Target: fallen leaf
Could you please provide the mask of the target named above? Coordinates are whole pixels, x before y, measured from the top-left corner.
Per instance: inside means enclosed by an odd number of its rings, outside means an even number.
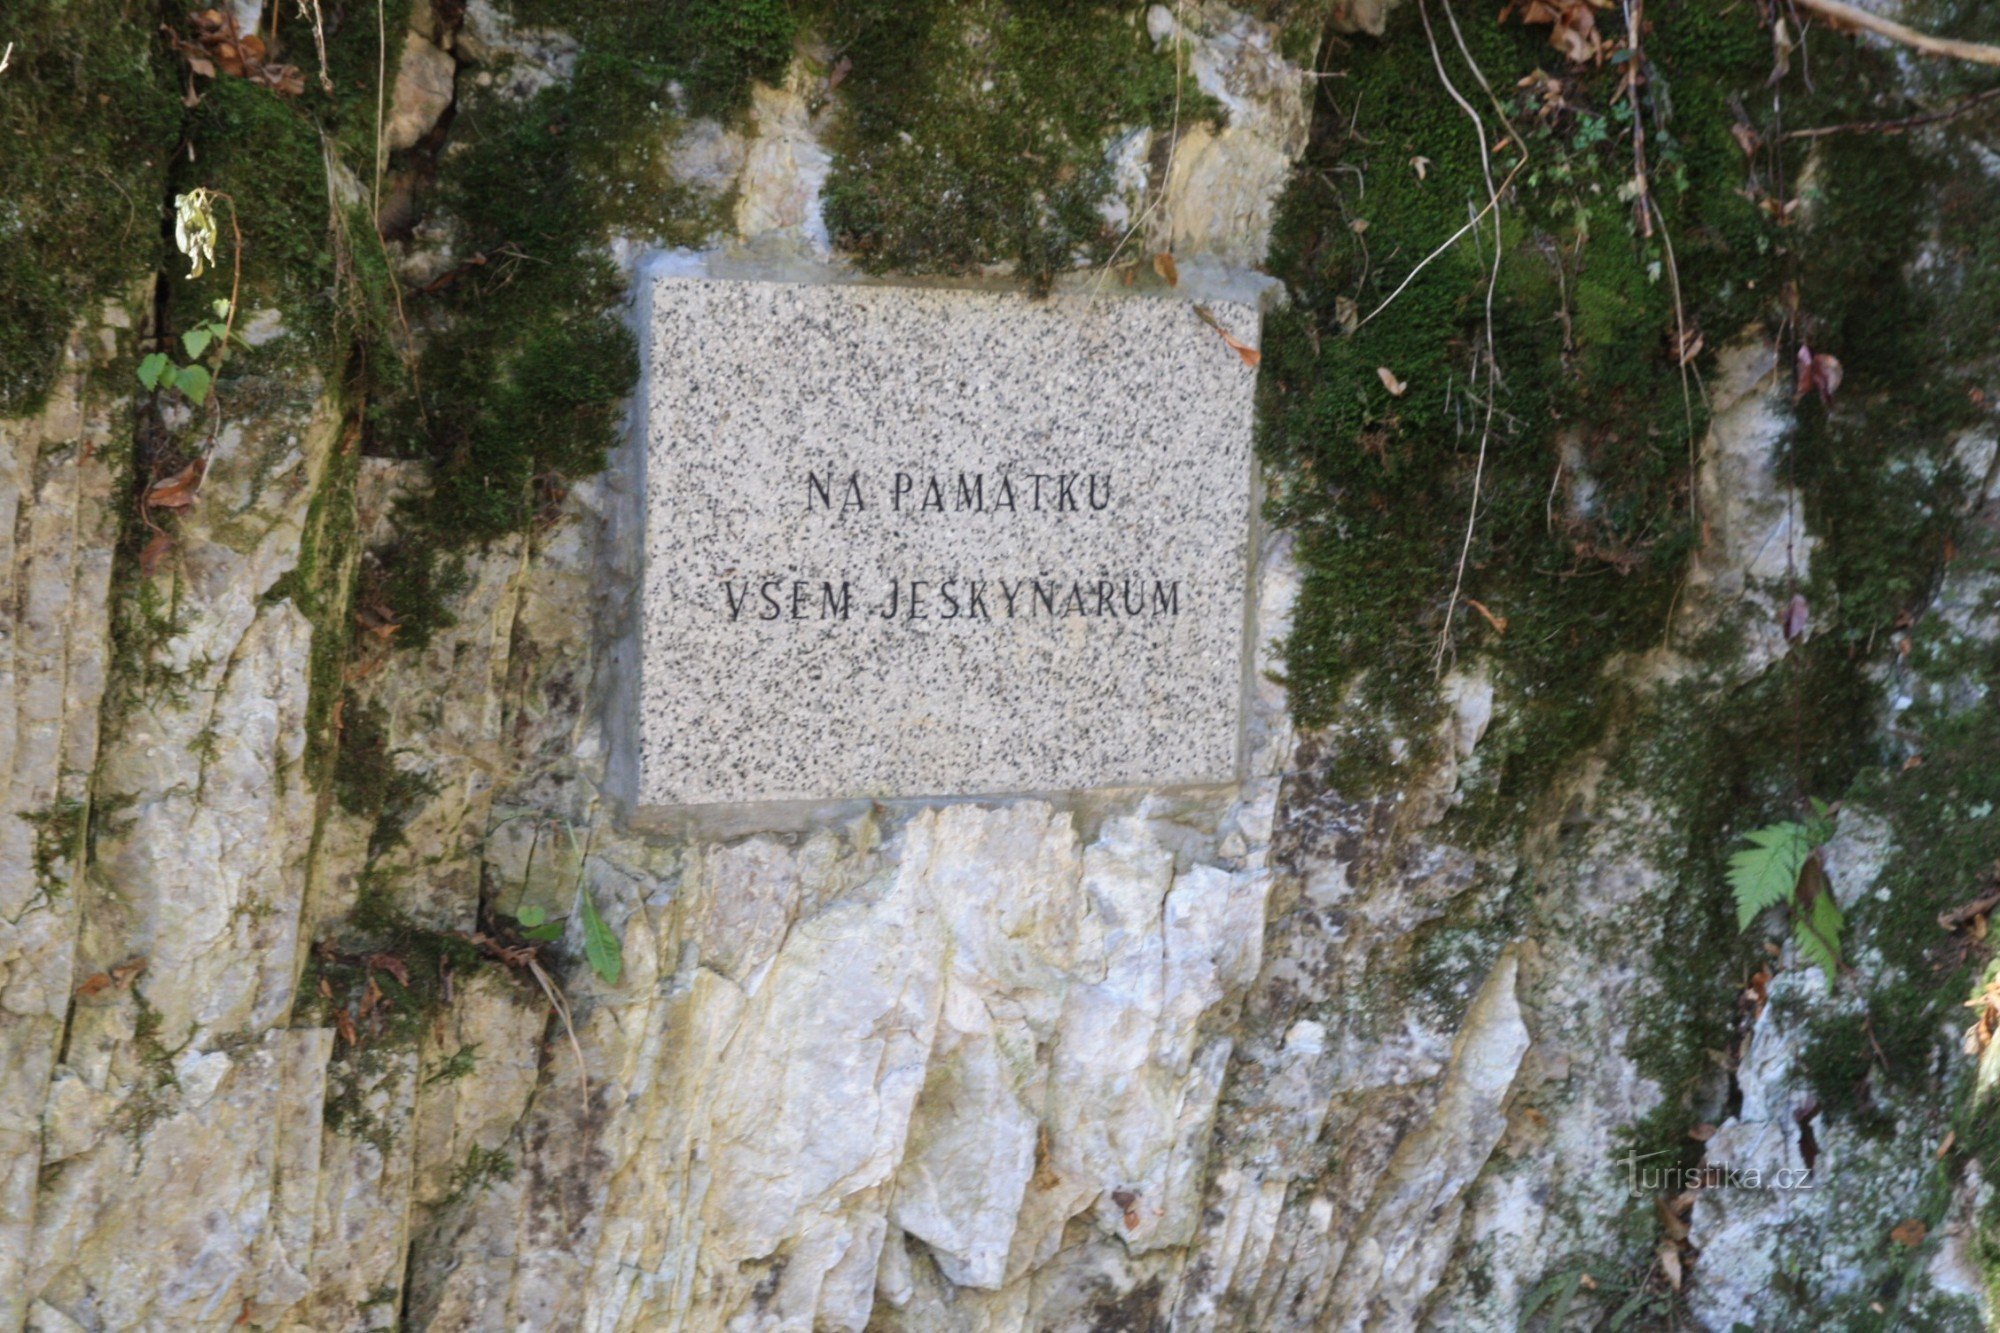
[[[829,73],[827,85],[829,93],[838,88],[852,70],[852,59],[844,54],[835,64]]]
[[[193,503],[206,470],[206,458],[197,458],[171,477],[153,483],[146,492],[145,503],[150,508],[173,509],[186,508]]]
[[[1519,21],[1528,26],[1551,25],[1549,44],[1561,52],[1574,64],[1601,63],[1604,45],[1597,31],[1593,8],[1611,8],[1610,0],[1510,0],[1499,16],[1502,23],[1518,11]]]
[[[407,988],[409,981],[409,973],[406,964],[394,955],[386,953],[376,953],[366,956],[366,965],[372,969],[379,969],[392,975],[399,983]]]
[[[1922,753],[1914,753],[1907,757],[1900,767],[1899,772],[1908,772],[1923,766],[1924,760]]]
[[[1948,1131],[1935,1153],[1936,1160],[1942,1161],[1952,1149],[1956,1140],[1955,1131]]]
[[[173,548],[173,539],[170,533],[161,530],[155,534],[141,551],[139,558],[141,574],[148,577],[155,573],[161,563]]]
[[[285,96],[299,96],[303,91],[303,77],[296,66],[267,62],[268,51],[260,34],[242,34],[233,11],[210,8],[189,15],[191,40],[163,23],[160,28],[176,51],[183,57],[192,73],[213,79],[220,74],[241,78]]]
[[[359,1042],[354,1022],[345,1009],[336,1009],[333,1015],[334,1024],[339,1035],[348,1047],[358,1046]]]
[[[1914,1248],[1922,1244],[1928,1233],[1927,1225],[1919,1219],[1908,1218],[1891,1229],[1890,1237],[1896,1244],[1909,1248]]]
[[[1371,225],[1368,219],[1362,218],[1356,218],[1350,224],[1350,230],[1358,236],[1365,234]]]
[[[1824,353],[1815,353],[1802,341],[1797,354],[1796,365],[1794,403],[1801,401],[1808,392],[1817,391],[1823,403],[1830,401],[1842,382],[1844,371],[1839,359]]]
[[[1717,1126],[1705,1122],[1696,1124],[1687,1131],[1688,1138],[1697,1142],[1706,1142],[1717,1133]]]
[[[1428,170],[1431,164],[1431,160],[1422,156],[1416,156],[1409,161],[1419,181],[1426,179]]]
[[[1226,344],[1237,353],[1247,367],[1254,369],[1259,366],[1261,359],[1261,352],[1256,348],[1242,342],[1226,331],[1222,331],[1221,335]]]
[[[1178,286],[1179,276],[1176,261],[1170,253],[1160,252],[1155,254],[1152,261],[1155,272],[1171,286]]]
[[[1680,1291],[1682,1284],[1682,1266],[1678,1243],[1673,1241],[1664,1241],[1657,1248],[1656,1255],[1664,1275],[1673,1291]]]
[[[1384,388],[1389,392],[1392,397],[1401,398],[1406,394],[1408,387],[1407,382],[1400,380],[1388,367],[1378,367],[1376,373]]]
[[[1794,593],[1781,615],[1780,621],[1783,634],[1787,642],[1797,642],[1807,634],[1810,623],[1808,601],[1802,593]]]
[[[1195,314],[1218,334],[1229,347],[1237,353],[1247,367],[1255,370],[1261,362],[1261,352],[1232,335],[1205,306],[1195,305],[1193,309]]]
[[[1749,124],[1739,121],[1732,126],[1732,134],[1737,144],[1746,157],[1754,155],[1761,144],[1761,136]]]
[[[1656,1212],[1661,1226],[1668,1239],[1675,1242],[1685,1240],[1689,1233],[1689,1224],[1671,1206],[1667,1198],[1656,1199]]]
[[[1353,298],[1339,295],[1335,300],[1335,319],[1343,333],[1353,333],[1360,323],[1360,313],[1357,302]]]

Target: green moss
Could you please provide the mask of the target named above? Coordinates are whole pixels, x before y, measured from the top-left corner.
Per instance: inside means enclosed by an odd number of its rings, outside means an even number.
[[[0,45],[13,47],[0,104],[0,157],[6,161],[7,185],[0,193],[0,286],[8,311],[0,321],[0,416],[33,411],[46,395],[71,330],[95,301],[129,291],[156,268],[161,258],[159,203],[180,116],[173,75],[155,46],[149,20],[132,17],[117,0],[12,0],[0,14]]]
[[[517,1165],[505,1151],[474,1145],[465,1159],[453,1170],[448,1194],[440,1206],[449,1206],[494,1183],[512,1181]]]
[[[393,611],[415,629],[400,641],[420,644],[447,594],[450,550],[526,528],[559,499],[566,479],[596,472],[615,439],[637,371],[636,349],[621,317],[622,281],[601,247],[613,232],[664,244],[698,244],[717,226],[716,203],[670,178],[664,158],[686,114],[731,114],[743,105],[751,77],[775,77],[789,57],[794,27],[787,8],[761,0],[657,7],[641,13],[619,4],[514,5],[518,22],[557,24],[580,42],[573,79],[521,103],[469,86],[453,123],[454,150],[419,203],[449,213],[460,232],[459,254],[482,258],[464,277],[430,296],[413,295],[411,317],[435,326],[408,391],[384,396],[371,410],[371,449],[433,463],[433,489],[404,514],[405,541],[381,556]]]
[[[373,820],[369,850],[370,859],[400,842],[407,819],[438,789],[427,775],[400,767],[389,739],[389,718],[380,704],[349,693],[342,711],[342,741],[333,768],[333,791],[343,810]]]
[[[868,4],[828,6],[827,37],[850,71],[839,88],[843,107],[832,138],[837,155],[824,200],[828,225],[838,242],[872,270],[956,274],[1008,262],[1032,284],[1045,289],[1056,274],[1082,262],[1106,259],[1119,238],[1097,211],[1110,183],[1105,144],[1121,131],[1146,126],[1169,132],[1175,122],[1177,77],[1172,52],[1154,52],[1143,23],[1144,6],[1028,0],[948,3],[943,0],[877,0]],[[1215,107],[1187,81],[1180,87],[1180,126],[1213,116]]]
[[[1609,656],[1657,643],[1693,536],[1688,507],[1690,441],[1706,427],[1701,399],[1667,352],[1677,326],[1664,237],[1641,237],[1617,191],[1631,173],[1629,140],[1617,122],[1616,72],[1571,72],[1565,110],[1544,117],[1531,91],[1508,107],[1532,154],[1501,217],[1505,243],[1494,306],[1493,350],[1502,382],[1483,470],[1477,461],[1488,386],[1484,293],[1493,232],[1452,245],[1358,332],[1342,333],[1342,311],[1375,311],[1418,263],[1487,202],[1469,121],[1441,90],[1415,10],[1404,9],[1385,38],[1337,44],[1332,57],[1344,77],[1325,81],[1309,158],[1281,205],[1270,264],[1295,297],[1267,326],[1262,449],[1277,478],[1275,516],[1299,531],[1304,583],[1286,666],[1294,707],[1309,726],[1330,721],[1365,668],[1364,705],[1418,731],[1426,723],[1437,643],[1482,653],[1515,684],[1535,743],[1514,753],[1494,790],[1501,819],[1522,811],[1567,759],[1601,735],[1608,703],[1599,680]],[[1668,222],[1690,325],[1721,335],[1754,314],[1748,282],[1767,273],[1754,206],[1736,194],[1744,173],[1723,105],[1729,86],[1755,84],[1768,69],[1753,14],[1678,14],[1656,20],[1649,47],[1661,100],[1671,87],[1672,118],[1650,128],[1658,200]],[[1539,32],[1469,23],[1464,34],[1487,77],[1502,90],[1549,61]],[[1444,624],[1478,472],[1480,519],[1466,561],[1464,592],[1507,621],[1504,635],[1461,603],[1451,626]],[[1365,790],[1379,757],[1353,755],[1341,780]],[[1378,367],[1410,386],[1400,398],[1383,386]],[[1563,503],[1581,482],[1593,498]]]
[[[84,861],[85,839],[89,818],[88,802],[74,798],[59,798],[41,810],[20,813],[18,817],[34,828],[34,860],[37,884],[42,893],[52,896],[62,892]],[[60,873],[63,866],[68,866],[68,874]]]

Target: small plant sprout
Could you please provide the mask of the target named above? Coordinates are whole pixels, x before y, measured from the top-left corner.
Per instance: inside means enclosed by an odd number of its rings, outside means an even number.
[[[213,384],[215,369],[219,369],[230,344],[244,342],[231,328],[232,304],[224,297],[212,304],[211,315],[186,330],[180,337],[182,347],[191,361],[187,364],[177,364],[167,352],[156,351],[143,358],[137,368],[138,380],[149,391],[165,388],[178,391],[197,408],[207,400]]]
[[[559,939],[565,931],[562,922],[548,920],[546,910],[538,905],[523,905],[515,916],[525,938],[537,941],[548,941]]]

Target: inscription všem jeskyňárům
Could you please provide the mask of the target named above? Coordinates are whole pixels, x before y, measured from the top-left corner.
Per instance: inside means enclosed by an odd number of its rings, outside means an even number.
[[[722,581],[730,621],[829,620],[877,619],[885,621],[1059,619],[1078,616],[1110,618],[1177,617],[1181,612],[1181,580],[1153,578],[1075,579],[1024,578],[893,580],[871,600],[862,595],[855,580],[803,579],[787,576]]]
[[[722,581],[730,621],[833,620],[920,621],[1175,617],[1181,612],[1181,580],[1147,576],[1111,578],[990,577],[893,578],[883,592],[879,577],[869,585],[856,578],[802,579],[787,573]],[[911,515],[961,513],[1097,513],[1110,509],[1113,493],[1111,473],[1009,471],[918,474],[901,470],[877,476],[851,469],[806,472],[802,492],[807,513]]]

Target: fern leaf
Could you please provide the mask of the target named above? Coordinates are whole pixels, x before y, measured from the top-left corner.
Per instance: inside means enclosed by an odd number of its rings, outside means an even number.
[[[1740,929],[1747,929],[1757,915],[1768,908],[1788,902],[1794,891],[1800,870],[1815,845],[1809,841],[1809,830],[1799,823],[1784,822],[1746,833],[1745,838],[1753,845],[1732,855],[1727,879],[1735,895]]]
[[[1816,895],[1810,907],[1796,913],[1794,935],[1801,956],[1822,967],[1830,984],[1836,980],[1840,962],[1839,942],[1844,918],[1830,891],[1823,890]]]

